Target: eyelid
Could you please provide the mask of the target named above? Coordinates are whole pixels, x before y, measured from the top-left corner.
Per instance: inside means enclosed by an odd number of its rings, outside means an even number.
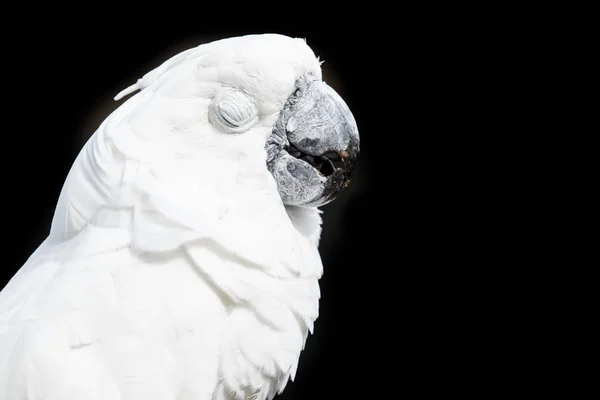
[[[258,112],[253,100],[246,94],[238,90],[233,90],[224,94],[213,103],[209,115],[211,122],[227,132],[237,133],[242,132],[250,128],[258,119]]]

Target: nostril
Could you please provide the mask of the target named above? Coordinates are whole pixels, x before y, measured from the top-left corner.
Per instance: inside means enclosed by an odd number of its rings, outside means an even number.
[[[322,158],[322,163],[318,165],[317,169],[318,169],[320,173],[326,177],[328,177],[334,173],[336,168],[335,167],[333,163],[329,160],[323,157]]]

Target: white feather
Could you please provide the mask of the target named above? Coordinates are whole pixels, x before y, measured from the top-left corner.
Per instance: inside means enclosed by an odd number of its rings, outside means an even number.
[[[0,293],[0,400],[31,400],[146,400],[271,399],[294,376],[305,339],[318,314],[318,282],[323,270],[317,249],[321,221],[318,209],[285,209],[265,164],[264,144],[273,122],[298,77],[308,72],[320,77],[320,63],[303,40],[274,35],[257,35],[218,41],[180,53],[117,95],[117,99],[140,89],[105,120],[79,154],[69,174],[59,198],[49,237]],[[252,107],[228,118],[253,121],[245,132],[233,135],[222,132],[208,120],[208,110],[215,98],[232,89],[252,97]]]

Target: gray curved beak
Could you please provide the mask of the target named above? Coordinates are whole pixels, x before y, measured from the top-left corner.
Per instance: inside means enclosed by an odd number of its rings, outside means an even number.
[[[343,189],[348,186],[358,158],[360,141],[356,122],[348,106],[335,90],[322,81],[317,80],[309,76],[305,76],[296,81],[296,89],[288,99],[274,127],[271,137],[267,143],[268,165],[278,185],[279,192],[285,204],[291,205],[314,206],[324,205],[334,200]]]

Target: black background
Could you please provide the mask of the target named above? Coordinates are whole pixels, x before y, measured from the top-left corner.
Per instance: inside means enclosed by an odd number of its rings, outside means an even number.
[[[403,99],[405,90],[414,78],[404,69],[406,41],[375,27],[368,28],[349,21],[319,28],[300,23],[219,29],[198,28],[189,24],[158,25],[152,21],[133,23],[108,19],[101,23],[75,22],[67,18],[30,26],[34,40],[22,35],[5,41],[4,119],[10,122],[3,133],[3,208],[7,211],[3,223],[7,237],[0,282],[2,288],[47,235],[58,195],[72,162],[87,139],[106,116],[119,105],[111,100],[114,95],[169,57],[185,49],[220,38],[255,33],[278,33],[304,38],[323,61],[324,78],[346,100],[356,118],[361,136],[361,153],[354,182],[340,198],[324,208],[324,227],[320,248],[325,270],[321,283],[320,317],[302,355],[296,381],[288,385],[281,399],[396,398],[397,393],[411,386],[424,393],[438,387],[427,380],[455,360],[436,353],[456,351],[444,345],[451,331],[460,311],[453,312],[450,325],[443,304],[432,307],[432,288],[441,286],[446,274],[439,271],[438,257],[449,249],[433,245],[436,237],[450,233],[433,218],[449,203],[437,203],[438,197],[453,195],[428,189],[435,182],[415,183],[429,167],[427,157],[419,158],[422,149],[406,147],[406,137],[427,129],[407,129],[402,122],[415,117],[411,104],[421,99]],[[432,132],[425,132],[425,141],[433,138]]]

